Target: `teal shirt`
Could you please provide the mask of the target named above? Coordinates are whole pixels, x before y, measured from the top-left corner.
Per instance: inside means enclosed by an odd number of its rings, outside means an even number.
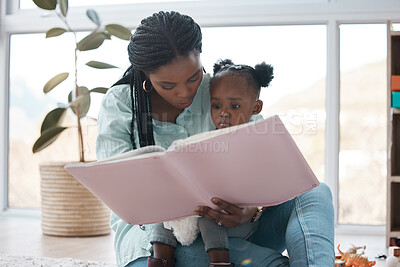
[[[98,118],[98,134],[96,144],[96,150],[97,160],[101,160],[116,155],[132,150],[132,146],[130,138],[132,114],[132,105],[129,85],[118,85],[109,89],[103,99]],[[176,123],[158,121],[153,119],[153,128],[155,144],[163,147],[167,149],[175,140],[185,138],[195,134],[215,129],[211,118],[210,109],[209,75],[204,75],[203,80],[199,87],[195,97],[191,105],[182,112],[177,118]],[[116,255],[117,265],[123,266],[140,257],[147,257],[151,255],[152,247],[150,240],[153,225],[131,225],[126,223],[113,213],[111,213],[111,228],[115,232],[114,247]],[[139,147],[139,143],[136,124],[135,122],[134,127],[134,139],[137,147]]]
[[[103,99],[98,118],[98,134],[96,144],[96,149],[97,161],[132,150],[132,146],[130,138],[132,115],[132,105],[129,85],[118,85],[109,89]],[[209,84],[210,76],[205,74],[203,80],[197,92],[192,104],[181,113],[177,118],[176,123],[158,121],[153,119],[153,127],[155,144],[163,147],[167,149],[175,140],[188,137],[195,134],[215,129],[210,114],[210,101]],[[113,213],[111,213],[111,227],[115,234],[114,247],[116,255],[117,264],[122,267],[139,257],[150,256],[152,247],[150,243],[150,238],[152,229],[152,225],[145,225],[141,227],[128,224],[123,221]],[[136,147],[139,147],[139,141],[135,122],[134,136]]]

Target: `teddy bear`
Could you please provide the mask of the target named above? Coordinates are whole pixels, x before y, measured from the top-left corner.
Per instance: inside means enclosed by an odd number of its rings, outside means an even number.
[[[171,221],[165,222],[163,223],[165,228],[173,231],[173,233],[177,240],[179,242],[183,245],[187,246],[193,243],[196,239],[199,233],[198,220],[199,216],[188,216],[190,217],[186,217]]]

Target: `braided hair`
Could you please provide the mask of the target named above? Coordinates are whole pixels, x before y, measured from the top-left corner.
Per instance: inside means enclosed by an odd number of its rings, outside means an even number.
[[[273,78],[273,66],[264,62],[257,64],[254,68],[250,66],[241,64],[239,65],[234,64],[229,58],[224,60],[219,60],[214,64],[213,71],[213,77],[210,82],[210,86],[211,88],[214,79],[222,76],[227,74],[232,75],[238,75],[244,78],[247,82],[251,88],[253,88],[258,97],[262,86],[263,87],[268,87]]]
[[[130,92],[132,104],[131,141],[134,150],[136,147],[134,137],[134,125],[135,119],[138,129],[140,147],[155,145],[154,141],[152,119],[151,94],[142,89],[143,84],[146,79],[145,72],[149,72],[169,63],[179,56],[185,56],[192,52],[201,53],[202,47],[202,35],[200,27],[192,18],[174,11],[168,12],[160,11],[142,20],[141,23],[131,37],[128,47],[129,60],[131,65],[127,70],[122,78],[113,85],[124,84],[130,84]]]

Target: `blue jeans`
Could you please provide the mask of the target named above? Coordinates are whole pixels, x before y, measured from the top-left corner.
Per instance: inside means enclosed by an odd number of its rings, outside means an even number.
[[[208,250],[214,249],[229,250],[229,244],[228,237],[236,237],[244,239],[249,239],[254,232],[257,228],[258,222],[253,223],[249,222],[245,223],[234,228],[227,228],[223,226],[218,225],[215,221],[210,220],[204,217],[200,217],[198,220],[198,225],[202,238],[202,239],[205,244],[205,251],[208,252]],[[152,243],[162,243],[176,248],[178,243],[172,231],[164,227],[163,223],[158,223],[154,225],[153,231],[153,235],[150,242]]]
[[[259,221],[258,229],[249,240],[238,238],[229,238],[230,261],[238,267],[244,262],[250,262],[250,266],[297,266],[301,267],[310,266],[318,266],[325,267],[334,265],[334,215],[331,192],[327,184],[321,183],[319,186],[291,200],[277,206],[271,207],[264,211]],[[176,267],[197,266],[206,266],[210,263],[208,256],[204,249],[204,243],[200,236],[191,246],[177,246],[175,251]],[[147,258],[143,257],[136,260],[126,266],[132,267],[142,267],[147,266]],[[287,248],[290,259],[281,254]]]
[[[207,252],[212,249],[229,250],[229,242],[228,237],[235,237],[243,239],[248,239],[253,233],[257,228],[258,222],[253,223],[249,222],[238,226],[234,228],[227,228],[223,226],[218,225],[216,222],[203,217],[200,217],[198,223],[203,242],[205,243],[205,251]]]

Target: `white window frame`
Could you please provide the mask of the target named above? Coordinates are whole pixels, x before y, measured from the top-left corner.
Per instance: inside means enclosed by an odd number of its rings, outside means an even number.
[[[132,28],[136,27],[142,18],[160,10],[175,10],[191,16],[203,27],[244,26],[297,25],[314,25],[318,24],[327,26],[327,63],[326,86],[326,150],[325,154],[326,174],[326,182],[332,190],[335,208],[335,224],[337,233],[353,233],[358,230],[363,233],[384,234],[385,226],[337,225],[338,203],[339,133],[340,52],[339,25],[344,24],[385,23],[389,20],[400,22],[400,1],[396,0],[328,0],[322,3],[292,4],[281,4],[277,1],[249,0],[244,4],[243,0],[196,0],[185,2],[175,2],[145,3],[126,5],[98,6],[94,7],[105,23],[112,23],[116,22]],[[57,17],[53,15],[42,17],[44,12],[38,9],[32,10],[18,10],[17,0],[0,1],[0,58],[5,58],[0,63],[0,123],[1,127],[0,140],[0,212],[7,209],[8,144],[8,115],[9,63],[9,36],[14,33],[24,33],[45,32],[50,26],[61,25]],[[91,22],[83,16],[87,7],[72,7],[69,12],[69,18],[72,28],[79,30],[90,30],[93,26]]]
[[[0,58],[5,59],[0,61],[0,128],[4,130],[0,130],[0,213],[5,210],[8,205],[8,178],[8,109],[8,84],[9,70],[8,66],[9,58],[9,46],[7,43],[8,37],[6,33],[5,28],[3,24],[3,18],[5,17],[6,9],[6,2],[1,0],[0,5]]]

